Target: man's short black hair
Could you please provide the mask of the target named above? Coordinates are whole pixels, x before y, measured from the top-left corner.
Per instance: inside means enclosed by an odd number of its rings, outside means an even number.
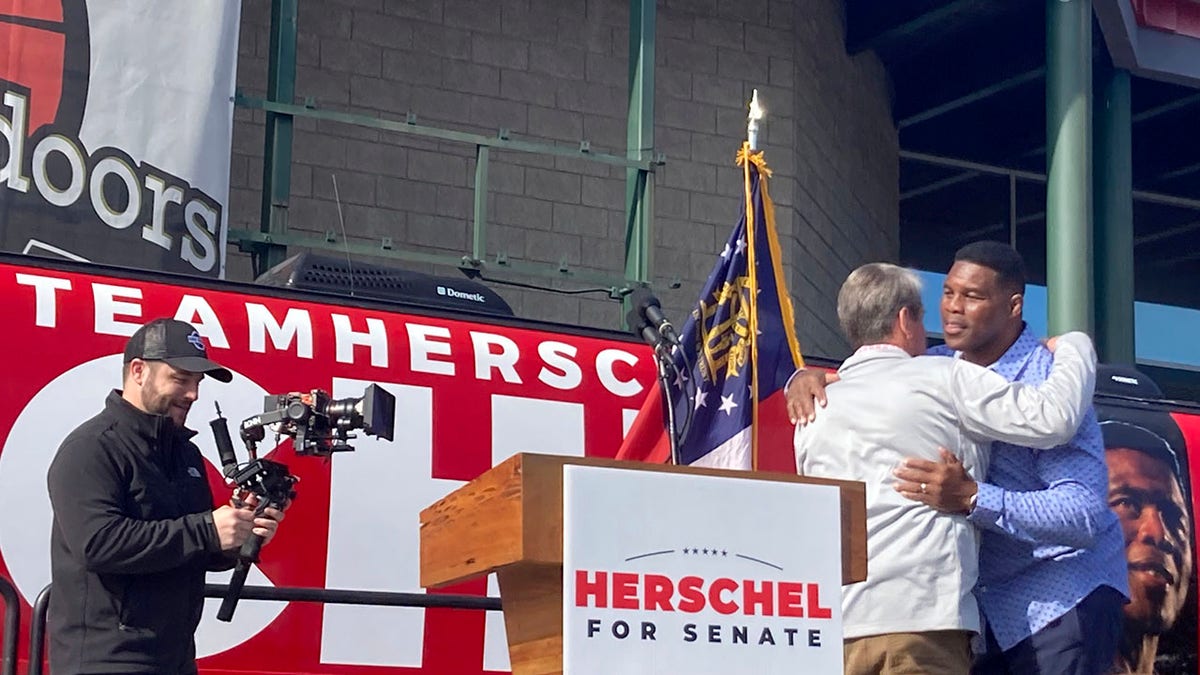
[[[1026,281],[1025,268],[1022,256],[1011,246],[1001,242],[989,240],[983,240],[968,244],[958,249],[955,255],[955,262],[970,262],[996,271],[999,285],[1003,288],[1017,294],[1024,294]]]

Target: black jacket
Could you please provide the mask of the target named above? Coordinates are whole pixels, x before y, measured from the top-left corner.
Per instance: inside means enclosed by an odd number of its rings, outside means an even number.
[[[219,551],[219,539],[211,515],[213,505],[201,453],[189,439],[196,433],[176,426],[169,417],[146,414],[125,401],[114,390],[105,401],[105,410],[73,431],[59,449],[47,476],[54,516],[51,537],[52,592],[49,609],[50,667],[51,675],[74,675],[78,673],[153,673],[167,675],[196,673],[194,633],[201,617],[206,570],[230,566],[231,559]]]

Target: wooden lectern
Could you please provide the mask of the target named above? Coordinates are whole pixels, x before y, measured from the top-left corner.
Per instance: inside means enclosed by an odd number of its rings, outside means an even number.
[[[563,466],[568,464],[646,471],[729,477],[733,480],[758,480],[830,485],[840,487],[843,583],[863,581],[867,571],[865,486],[859,482],[830,480],[777,473],[758,473],[563,456],[517,454],[420,512],[420,582],[423,587],[434,588],[497,572],[499,582],[513,675],[543,675],[563,672],[563,626],[562,574],[563,558]]]

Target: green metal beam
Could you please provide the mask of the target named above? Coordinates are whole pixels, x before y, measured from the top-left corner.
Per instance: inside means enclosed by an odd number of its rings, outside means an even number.
[[[279,113],[290,117],[323,120],[446,141],[492,148],[499,150],[581,159],[616,166],[650,171],[663,161],[656,159],[631,159],[620,156],[592,152],[583,148],[573,149],[562,146],[514,140],[501,136],[490,136],[420,125],[413,122],[389,120],[366,115],[321,109],[313,105],[298,105],[278,103],[255,97],[239,94],[234,100],[238,107],[263,110],[269,113]]]
[[[1133,365],[1135,361],[1134,324],[1134,257],[1132,175],[1130,74],[1124,69],[1105,68],[1097,82],[1095,176],[1096,332],[1097,353],[1101,361]]]
[[[929,120],[957,109],[1030,82],[1036,81],[1045,75],[1045,67],[1018,74],[954,99],[927,109],[900,120],[897,125],[901,129]]]
[[[1046,0],[1047,20],[1047,267],[1048,324],[1051,335],[1073,330],[1091,331],[1094,318],[1093,306],[1092,247],[1091,52],[1092,0]]]
[[[1153,107],[1142,111],[1132,116],[1132,123],[1139,123],[1153,118],[1158,116],[1179,110],[1200,102],[1200,94],[1191,94],[1158,106]]]
[[[846,50],[849,54],[854,55],[864,51],[891,48],[915,35],[927,30],[941,22],[959,15],[969,15],[973,9],[987,4],[991,0],[952,0],[901,23],[890,26],[873,34],[864,36],[850,36],[854,29],[848,30]],[[862,3],[864,12],[878,11],[873,2]]]
[[[1045,174],[996,165],[901,149],[898,154],[902,160],[914,161],[932,165],[959,169],[998,176],[1014,176],[1020,180],[1043,183],[1048,182]],[[1140,190],[1134,190],[1132,194],[1135,201],[1165,205],[1194,210],[1200,210],[1200,199],[1192,199],[1163,193]]]
[[[486,258],[486,229],[488,182],[488,174],[490,150],[487,145],[477,145],[476,152],[476,164],[474,188],[474,213],[472,258],[467,263],[476,266],[482,266]]]
[[[1146,184],[1152,184],[1180,178],[1200,171],[1200,161],[1180,167],[1157,175],[1150,179]]]
[[[643,163],[652,161],[654,139],[655,0],[630,0],[629,71],[629,102],[627,124],[627,158]],[[631,168],[627,170],[626,210],[627,217],[625,277],[645,282],[649,280],[653,245],[651,227],[653,211],[653,183],[649,169]]]
[[[290,194],[293,129],[293,118],[289,115],[274,111],[268,111],[266,118],[263,177],[262,205],[260,227],[263,232],[277,234],[287,232]],[[267,96],[270,101],[292,103],[295,93],[297,50],[297,0],[272,0],[270,34],[270,46]],[[265,245],[257,253],[254,272],[256,276],[284,260],[287,254],[286,246]]]
[[[256,230],[231,229],[228,234],[230,243],[237,243],[242,250],[254,250],[263,246],[292,246],[425,264],[456,267],[468,271],[478,268],[465,255],[430,253],[394,248],[390,238],[370,243],[359,241],[339,240],[335,233],[329,232],[325,236],[294,231],[279,233],[269,233]],[[561,279],[603,286],[615,300],[640,284],[643,280],[627,279],[617,274],[608,274],[573,268],[565,263],[547,264],[511,260],[503,253],[499,253],[486,263],[489,270],[503,270],[517,274]]]

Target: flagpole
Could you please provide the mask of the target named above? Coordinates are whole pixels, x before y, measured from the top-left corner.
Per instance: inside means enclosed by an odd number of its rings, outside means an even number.
[[[757,311],[758,289],[755,232],[757,225],[754,218],[754,208],[750,178],[751,164],[749,153],[758,150],[759,121],[765,116],[765,111],[759,103],[756,89],[754,88],[749,106],[747,128],[746,157],[743,164],[745,199],[746,233],[748,253],[750,311],[749,322],[749,336],[751,343],[751,394],[750,398],[752,407],[751,426],[751,455],[750,470],[758,470],[758,437],[759,423],[758,388],[759,384],[758,369],[758,320]]]

